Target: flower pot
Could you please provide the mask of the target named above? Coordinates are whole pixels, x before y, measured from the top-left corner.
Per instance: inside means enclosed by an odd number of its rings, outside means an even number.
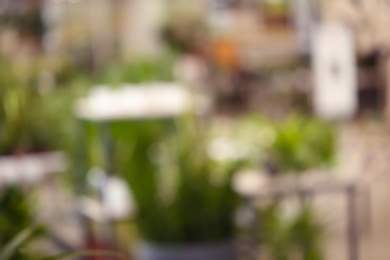
[[[284,27],[289,25],[291,21],[291,18],[289,14],[289,7],[286,1],[280,1],[276,3],[273,2],[275,1],[265,1],[262,6],[262,14],[263,20],[266,25],[270,27],[277,27],[281,26]]]
[[[222,243],[199,244],[188,245],[166,246],[157,245],[145,243],[141,244],[138,253],[136,260],[232,260],[236,259],[235,254],[235,248],[232,242],[220,242]]]

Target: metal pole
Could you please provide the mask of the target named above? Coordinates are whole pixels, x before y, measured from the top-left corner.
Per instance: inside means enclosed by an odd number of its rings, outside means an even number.
[[[347,228],[349,252],[349,259],[352,260],[359,260],[359,240],[357,228],[356,209],[356,186],[353,184],[347,188],[347,217],[348,219]]]

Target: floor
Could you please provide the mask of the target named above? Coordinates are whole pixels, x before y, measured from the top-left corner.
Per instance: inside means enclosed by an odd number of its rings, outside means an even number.
[[[347,243],[347,235],[346,231],[347,227],[345,212],[345,198],[340,196],[335,196],[326,200],[333,205],[329,207],[330,217],[328,219],[328,236],[326,246],[326,259],[333,260],[386,260],[390,259],[390,205],[389,201],[390,195],[390,130],[373,121],[368,123],[358,123],[342,127],[342,133],[340,141],[340,156],[344,164],[340,167],[343,171],[359,173],[364,177],[363,183],[368,186],[371,194],[371,209],[363,207],[362,200],[359,199],[357,205],[359,209],[357,216],[361,227],[359,239],[359,244],[358,259],[353,259],[349,258]],[[366,221],[362,218],[368,211],[371,221]]]

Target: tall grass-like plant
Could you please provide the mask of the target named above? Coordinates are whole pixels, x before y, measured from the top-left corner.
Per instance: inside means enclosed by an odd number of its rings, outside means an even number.
[[[170,119],[151,121],[125,122],[113,123],[110,129],[114,140],[114,146],[115,172],[123,174],[128,183],[136,202],[136,222],[142,239],[150,243],[162,245],[185,245],[199,243],[230,241],[234,234],[233,215],[237,199],[230,186],[231,177],[235,169],[235,165],[228,168],[220,167],[209,158],[207,152],[207,127],[194,119],[188,118],[176,121]],[[90,138],[97,133],[90,129]],[[101,158],[101,154],[95,152],[95,158]],[[94,152],[99,148],[95,147]]]
[[[44,94],[39,91],[39,67],[25,66],[8,62],[4,60],[0,60],[0,154],[19,154],[52,150],[57,147],[61,138],[59,135],[61,128],[61,112],[58,108],[55,95]]]
[[[205,126],[192,119],[186,118],[178,122],[177,129],[173,137],[161,144],[161,160],[158,175],[157,190],[159,194],[157,198],[161,208],[153,214],[161,216],[160,221],[156,219],[151,221],[150,225],[156,225],[145,238],[149,241],[160,243],[175,244],[181,244],[202,243],[229,240],[233,238],[234,231],[233,216],[237,200],[230,186],[231,177],[234,171],[233,169],[227,170],[217,168],[215,163],[209,157],[207,151],[208,140]]]

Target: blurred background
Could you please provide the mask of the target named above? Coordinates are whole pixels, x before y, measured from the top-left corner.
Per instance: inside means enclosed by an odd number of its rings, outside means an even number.
[[[390,206],[386,201],[389,196],[390,142],[389,130],[390,116],[390,37],[387,30],[390,25],[390,2],[385,0],[61,0],[0,0],[0,260],[100,259],[171,260],[344,260],[388,260],[390,252],[387,242],[390,238]]]

